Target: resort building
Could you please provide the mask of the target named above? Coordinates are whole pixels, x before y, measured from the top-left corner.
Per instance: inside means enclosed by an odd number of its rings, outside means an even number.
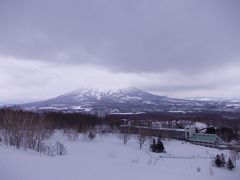
[[[156,122],[140,121],[138,121],[138,123],[130,121],[124,120],[122,124],[121,125],[121,131],[126,133],[130,133],[137,134],[140,132],[145,134],[147,136],[156,136],[164,138],[170,138],[187,141],[193,144],[200,145],[208,147],[220,148],[225,149],[226,147],[226,143],[219,137],[215,134],[211,134],[199,133],[196,132],[196,127],[191,125],[187,126],[184,128],[170,128],[163,127]]]
[[[198,133],[194,133],[188,140],[189,142],[193,144],[200,145],[208,147],[212,147],[219,148],[219,146],[223,144],[224,142],[222,139],[215,134],[206,134]]]

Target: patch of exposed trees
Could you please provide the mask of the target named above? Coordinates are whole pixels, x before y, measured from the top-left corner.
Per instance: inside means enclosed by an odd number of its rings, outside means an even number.
[[[0,131],[1,139],[5,144],[9,145],[14,146],[19,149],[20,148],[36,150],[36,151],[40,152],[41,148],[40,147],[42,143],[44,140],[49,138],[52,133],[51,129],[49,127],[48,121],[47,121],[45,116],[38,114],[30,112],[27,112],[20,110],[2,109],[0,112]]]
[[[66,154],[66,149],[62,143],[57,142],[53,145],[47,145],[46,140],[50,138],[54,131],[55,130],[63,130],[67,135],[69,139],[73,140],[77,139],[79,133],[87,133],[97,125],[102,123],[104,121],[95,116],[76,113],[47,112],[41,113],[36,113],[22,110],[17,108],[13,109],[8,108],[0,109],[0,142],[1,142],[7,145],[14,146],[19,149],[21,148],[34,150],[45,154],[53,156],[58,155],[62,155]],[[91,133],[89,137],[92,140],[95,136],[93,137]]]

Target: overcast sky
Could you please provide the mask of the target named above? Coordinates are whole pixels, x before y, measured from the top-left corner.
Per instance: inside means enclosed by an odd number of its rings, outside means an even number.
[[[0,0],[0,103],[18,103],[46,99],[82,87],[118,88],[132,86],[158,94],[174,97],[211,96],[216,97],[240,97],[240,0],[235,0],[125,0],[4,0]]]

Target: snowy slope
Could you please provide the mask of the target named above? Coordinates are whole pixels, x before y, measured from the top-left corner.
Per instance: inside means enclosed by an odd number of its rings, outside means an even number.
[[[240,98],[227,98],[211,97],[187,97],[183,99],[188,100],[203,101],[208,101],[223,102],[240,102]]]
[[[122,141],[113,135],[99,137],[92,142],[83,140],[83,135],[75,142],[70,141],[58,134],[53,140],[59,140],[64,143],[68,151],[67,156],[57,157],[50,157],[33,152],[13,149],[13,148],[0,145],[0,180],[77,180],[75,179],[93,180],[97,179],[104,180],[128,180],[165,179],[206,180],[224,180],[229,179],[234,180],[238,180],[240,176],[239,161],[238,162],[238,167],[232,171],[221,168],[212,167],[212,176],[210,173],[210,157],[217,153],[227,153],[227,151],[222,151],[181,142],[182,141],[165,141],[164,144],[168,154],[185,157],[195,156],[195,159],[183,158],[159,158],[159,154],[149,152],[147,142],[142,150],[139,149],[136,139],[132,139],[124,146]],[[199,167],[200,172],[196,171]]]

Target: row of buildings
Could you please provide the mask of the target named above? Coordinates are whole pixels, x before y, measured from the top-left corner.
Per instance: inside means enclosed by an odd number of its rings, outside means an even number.
[[[197,133],[196,128],[195,126],[188,126],[185,128],[169,128],[152,126],[151,124],[147,123],[143,123],[139,124],[135,123],[131,123],[131,121],[125,120],[124,119],[121,125],[121,130],[126,132],[127,131],[131,131],[131,133],[143,133],[147,136],[159,136],[163,138],[170,138],[188,141],[189,142],[193,144],[200,145],[208,147],[220,148],[221,149],[227,148],[226,143],[219,137],[215,134]]]

